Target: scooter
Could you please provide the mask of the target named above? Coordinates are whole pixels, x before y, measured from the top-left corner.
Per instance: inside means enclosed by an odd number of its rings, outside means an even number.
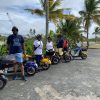
[[[2,70],[0,70],[0,90],[4,88],[6,86],[7,82],[7,78],[4,74]]]
[[[31,61],[27,61],[26,64],[24,61],[25,65],[24,63],[24,69],[26,73],[30,76],[33,75],[31,76],[35,75],[36,71],[37,73],[38,66],[35,62]]]
[[[71,56],[73,59],[77,57],[81,57],[82,59],[86,59],[87,57],[87,49],[85,48],[81,48],[77,50],[73,49],[72,51],[70,48],[70,52]]]
[[[16,65],[16,61],[11,59],[10,57],[10,61],[8,57],[8,59],[4,59],[4,58],[0,60],[0,67],[1,65],[0,70],[1,70],[5,72],[6,70],[6,73],[13,73],[13,69],[15,63]],[[29,75],[34,75],[36,72],[37,67],[38,67],[36,63],[32,61],[24,60],[24,62],[23,63],[25,72]],[[16,71],[20,72],[20,69],[18,65],[18,70]],[[27,56],[27,58],[28,58],[28,57]]]
[[[50,68],[51,62],[51,60],[47,57],[45,56],[41,59],[40,64],[40,68],[41,66],[43,70],[48,70]]]
[[[53,51],[53,54],[51,56],[44,54],[47,56],[48,56],[49,60],[50,59],[52,64],[58,64],[60,59],[59,59],[58,55],[57,57],[55,51]],[[46,52],[51,52],[49,50]]]
[[[29,57],[28,61],[29,61],[29,63],[33,63],[33,65],[35,65],[36,67],[35,67],[36,72],[40,70],[48,70],[50,68],[50,65],[51,65],[51,60],[48,57],[45,56],[43,57],[42,58],[40,62],[40,66],[38,66],[35,62],[37,62],[35,61],[35,57],[34,56],[33,57],[31,56]],[[27,63],[28,63],[28,62]],[[26,66],[26,65],[25,66]]]
[[[71,61],[71,56],[69,51],[63,51],[62,60],[64,60],[65,63],[66,61],[66,63]],[[58,57],[60,63],[61,57],[57,51],[55,54],[57,59]]]

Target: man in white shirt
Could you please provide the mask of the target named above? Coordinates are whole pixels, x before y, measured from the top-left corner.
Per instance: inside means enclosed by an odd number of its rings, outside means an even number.
[[[36,39],[33,44],[34,46],[34,51],[36,63],[38,64],[39,67],[40,65],[40,60],[42,59],[42,55],[43,43],[41,39],[42,39],[41,35],[37,35]]]
[[[76,56],[78,53],[79,50],[80,52],[82,45],[81,41],[78,40],[76,44],[76,48],[74,49],[75,53]]]
[[[51,58],[54,53],[54,49],[53,44],[51,37],[48,37],[46,47],[46,55],[50,57]]]

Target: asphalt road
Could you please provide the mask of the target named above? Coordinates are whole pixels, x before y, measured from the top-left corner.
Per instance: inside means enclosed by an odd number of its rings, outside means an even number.
[[[14,81],[9,79],[8,83],[4,89],[0,91],[0,100],[100,100],[100,49],[96,50],[97,49],[93,49],[88,51],[88,56],[87,60],[80,60],[80,59],[72,61],[69,63],[59,63],[61,64],[51,66],[51,68],[47,71],[43,71],[39,73],[38,73],[33,77],[28,77],[28,81],[26,82],[24,82],[20,80],[16,80]]]

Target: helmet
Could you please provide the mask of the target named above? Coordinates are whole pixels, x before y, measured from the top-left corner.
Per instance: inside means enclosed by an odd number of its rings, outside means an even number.
[[[36,37],[37,39],[42,38],[42,37],[39,33]]]

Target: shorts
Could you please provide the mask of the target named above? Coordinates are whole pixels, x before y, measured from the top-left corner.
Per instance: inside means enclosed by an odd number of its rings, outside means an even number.
[[[56,48],[56,52],[58,52],[61,57],[63,54],[63,48]]]
[[[16,62],[21,63],[23,62],[23,58],[22,53],[16,53],[14,54],[10,54],[10,55],[15,57]]]

